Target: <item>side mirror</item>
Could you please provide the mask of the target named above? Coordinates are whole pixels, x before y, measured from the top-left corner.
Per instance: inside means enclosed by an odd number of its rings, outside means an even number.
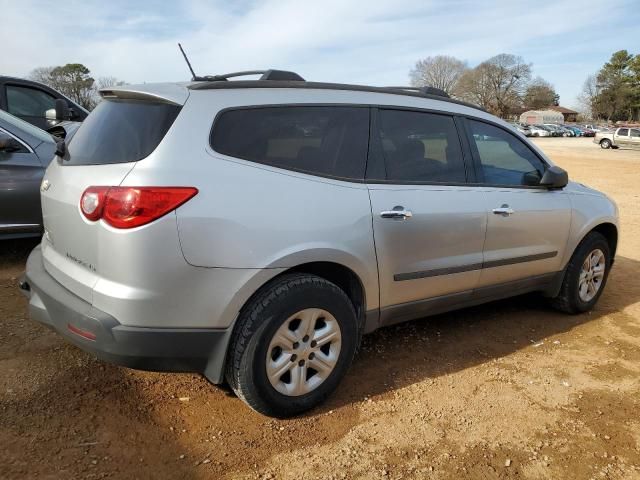
[[[23,148],[22,144],[12,137],[4,133],[0,132],[0,152],[9,153],[16,152],[22,150]]]
[[[539,183],[541,185],[553,189],[560,189],[565,187],[568,183],[568,176],[567,172],[563,169],[557,166],[551,166],[546,170],[541,179]]]
[[[67,102],[63,99],[55,99],[55,120],[61,121],[65,120],[69,120],[71,116],[69,107]]]

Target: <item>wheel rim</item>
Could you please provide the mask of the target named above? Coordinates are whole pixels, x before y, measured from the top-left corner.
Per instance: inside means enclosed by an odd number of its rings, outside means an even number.
[[[273,336],[268,348],[266,362],[266,372],[270,383],[279,393],[289,396],[298,396],[306,394],[314,390],[326,380],[333,371],[339,358],[341,347],[341,332],[339,324],[332,314],[324,310],[316,308],[310,308],[298,312],[286,319]]]
[[[587,255],[582,265],[579,280],[579,297],[584,302],[590,302],[597,294],[601,288],[605,273],[606,265],[604,252],[599,249],[595,249]]]

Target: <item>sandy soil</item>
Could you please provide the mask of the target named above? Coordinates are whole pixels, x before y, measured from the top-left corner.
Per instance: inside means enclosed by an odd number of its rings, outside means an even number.
[[[609,193],[620,205],[623,228],[616,264],[596,311],[572,317],[551,311],[535,294],[383,329],[366,338],[363,348],[342,385],[326,405],[301,418],[281,422],[255,414],[225,389],[212,386],[198,376],[139,372],[104,364],[62,341],[58,336],[29,320],[24,301],[15,284],[33,242],[1,243],[0,262],[0,478],[227,478],[231,479],[452,478],[521,478],[532,479],[589,478],[640,479],[640,151],[602,150],[587,139],[538,139],[538,144],[574,178]]]

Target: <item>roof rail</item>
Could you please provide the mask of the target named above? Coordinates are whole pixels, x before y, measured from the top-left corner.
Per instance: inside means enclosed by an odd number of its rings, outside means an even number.
[[[386,88],[397,90],[415,91],[423,94],[440,96],[450,98],[449,94],[443,90],[438,88],[429,86],[419,87],[392,86]]]
[[[195,81],[226,81],[230,78],[262,74],[259,80],[291,81],[305,81],[305,79],[295,72],[272,69],[267,70],[254,70],[235,72],[225,74],[209,76],[196,76],[192,79]]]

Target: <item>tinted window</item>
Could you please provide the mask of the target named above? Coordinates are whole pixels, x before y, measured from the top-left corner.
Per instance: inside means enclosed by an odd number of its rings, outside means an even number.
[[[408,181],[446,183],[461,183],[466,181],[463,157],[459,139],[453,118],[445,115],[396,110],[379,110],[379,133],[384,155],[387,180],[402,182]]]
[[[640,137],[640,130],[635,129],[631,129],[630,132],[631,137]]]
[[[622,128],[618,130],[617,135],[622,136],[628,136],[629,134],[629,130],[625,128]]]
[[[13,115],[21,116],[42,117],[46,116],[44,111],[55,108],[55,100],[53,96],[39,89],[8,85],[6,86],[7,104],[7,111]]]
[[[180,107],[174,105],[136,101],[102,100],[87,118],[69,143],[65,160],[70,164],[110,164],[136,161],[146,157],[158,146],[180,111]]]
[[[41,129],[17,117],[10,115],[0,109],[0,125],[13,133],[13,134],[22,138],[24,132],[33,137],[40,142],[51,142],[52,138],[48,133]]]
[[[529,147],[518,138],[510,133],[497,127],[481,122],[470,120],[468,124],[472,135],[472,140],[477,149],[482,168],[485,183],[503,185],[537,185],[545,170],[545,166]]]
[[[368,108],[309,106],[289,106],[231,110],[221,114],[214,125],[211,137],[211,145],[217,152],[227,155],[273,166],[316,174],[352,179],[363,179],[368,145],[369,116]]]

